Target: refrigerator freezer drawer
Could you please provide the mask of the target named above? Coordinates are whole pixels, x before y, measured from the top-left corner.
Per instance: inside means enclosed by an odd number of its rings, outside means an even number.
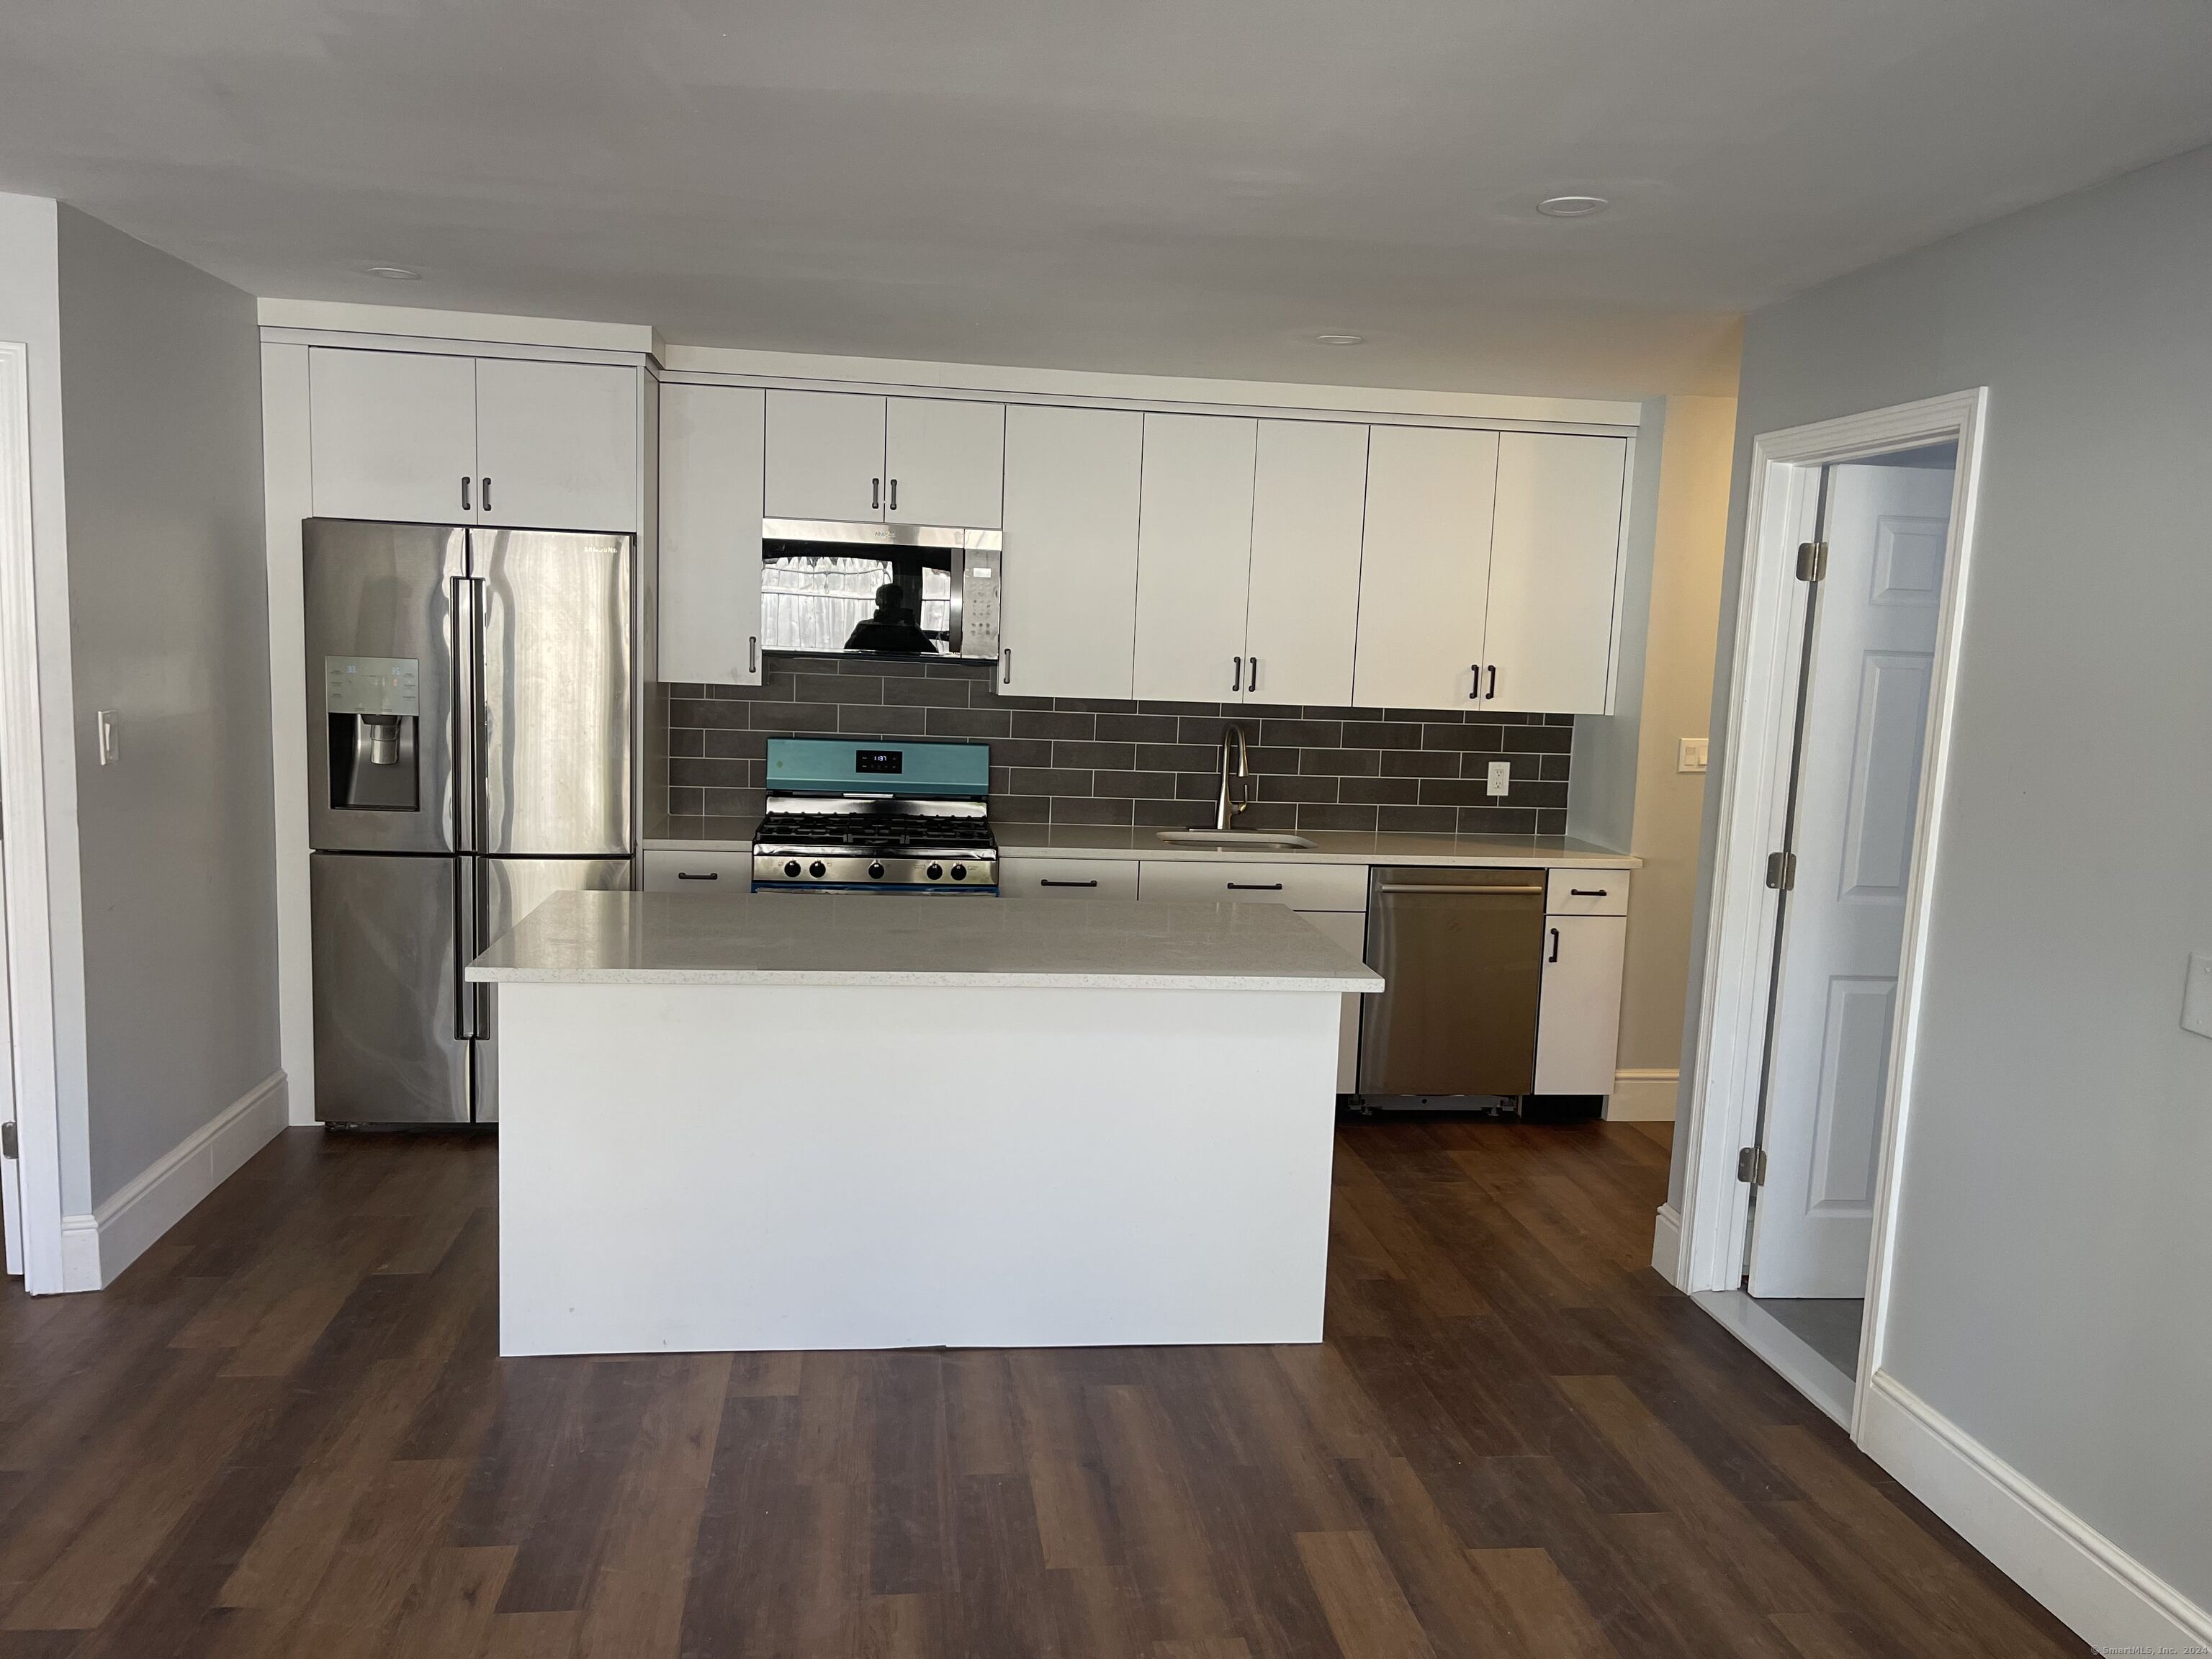
[[[317,1117],[325,1121],[375,1123],[464,1123],[471,1120],[471,1045],[460,1032],[459,900],[463,869],[455,858],[318,852],[310,858]]]

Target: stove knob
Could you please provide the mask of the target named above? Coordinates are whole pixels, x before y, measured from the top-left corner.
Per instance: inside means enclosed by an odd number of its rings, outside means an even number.
[[[826,865],[821,860],[817,860],[811,862],[808,867],[808,873],[817,879],[826,875]]]
[[[872,878],[879,879],[885,875],[885,866],[879,861],[871,863],[868,868],[868,874]]]
[[[783,866],[783,873],[788,878],[795,878],[799,875],[801,869],[799,863],[795,860],[786,861]]]
[[[951,872],[951,878],[957,881],[965,879],[967,870],[964,865],[957,864],[952,866]]]
[[[936,863],[932,863],[927,866],[926,873],[927,878],[933,881],[941,878],[944,872],[942,865]]]

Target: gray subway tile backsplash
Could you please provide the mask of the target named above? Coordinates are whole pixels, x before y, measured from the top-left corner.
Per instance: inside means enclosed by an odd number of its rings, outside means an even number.
[[[1214,754],[1224,725],[1235,721],[1247,732],[1256,783],[1243,828],[1564,835],[1572,725],[1569,716],[1438,711],[1004,697],[995,693],[992,664],[772,656],[759,687],[670,685],[669,812],[680,818],[710,817],[740,836],[763,809],[765,744],[771,735],[925,736],[988,741],[992,748],[992,812],[1000,822],[1168,826],[1207,823],[1217,789]],[[1498,759],[1511,763],[1510,793],[1500,800],[1486,794],[1487,766]]]

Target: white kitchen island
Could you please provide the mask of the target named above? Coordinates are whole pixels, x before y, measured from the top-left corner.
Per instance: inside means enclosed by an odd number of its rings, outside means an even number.
[[[501,1348],[504,1355],[778,1349],[1312,1342],[1322,1336],[1340,995],[1380,989],[1380,978],[1290,911],[1272,905],[1100,902],[1091,905],[877,894],[719,896],[564,892],[548,901],[476,961],[467,977],[499,987]]]

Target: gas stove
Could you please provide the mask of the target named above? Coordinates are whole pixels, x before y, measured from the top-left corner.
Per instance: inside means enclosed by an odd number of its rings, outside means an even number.
[[[988,819],[988,744],[790,738],[769,740],[767,811],[753,836],[752,887],[755,891],[799,889],[996,894],[997,847]]]

